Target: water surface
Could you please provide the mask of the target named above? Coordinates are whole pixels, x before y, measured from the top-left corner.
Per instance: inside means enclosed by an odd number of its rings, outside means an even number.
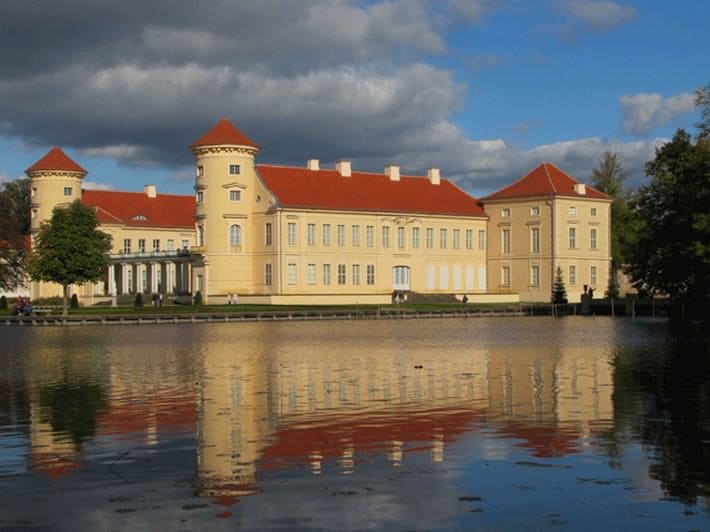
[[[440,530],[459,529],[710,529],[710,387],[707,343],[675,341],[663,321],[601,318],[525,318],[510,318],[154,325],[0,328],[0,527],[79,530],[310,529]]]

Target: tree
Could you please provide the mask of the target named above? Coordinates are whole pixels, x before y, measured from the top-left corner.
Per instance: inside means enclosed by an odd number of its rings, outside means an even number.
[[[565,304],[568,302],[566,290],[563,275],[562,269],[558,266],[556,270],[553,284],[552,295],[552,302],[555,304]]]
[[[624,185],[627,175],[621,164],[620,158],[617,153],[605,152],[599,161],[598,166],[592,170],[592,183],[597,189],[611,197],[613,201],[611,208],[611,252],[612,260],[610,277],[615,277],[615,273],[626,261],[630,247],[635,239],[638,230],[639,222],[635,212],[629,207],[630,194],[625,190]]]
[[[54,209],[50,221],[42,224],[35,240],[35,246],[29,260],[29,271],[33,280],[55,282],[63,287],[63,315],[67,316],[68,286],[102,279],[104,270],[109,264],[108,253],[111,247],[111,237],[97,229],[98,224],[94,210],[81,204],[80,200],[76,200],[67,207],[58,207]]]
[[[683,312],[684,319],[704,316],[702,310],[703,304],[710,300],[710,139],[699,138],[694,144],[689,134],[679,129],[670,142],[657,149],[655,159],[646,163],[646,172],[652,180],[648,185],[640,188],[633,202],[641,220],[641,229],[633,248],[627,270],[635,287],[669,295]]]
[[[30,179],[21,179],[5,183],[0,191],[0,288],[7,290],[15,289],[23,281],[26,269],[27,239],[30,227]]]
[[[695,92],[696,96],[695,103],[698,108],[700,108],[701,116],[701,120],[695,124],[699,131],[698,136],[702,139],[710,139],[710,82],[704,86],[699,88]]]

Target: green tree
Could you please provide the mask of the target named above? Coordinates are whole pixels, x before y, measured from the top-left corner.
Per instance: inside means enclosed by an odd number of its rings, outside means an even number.
[[[701,115],[701,120],[695,124],[699,131],[698,136],[702,139],[706,139],[710,138],[710,82],[704,86],[695,90],[696,97],[695,104],[700,109]]]
[[[562,269],[558,266],[555,273],[555,277],[553,282],[552,295],[552,302],[555,304],[565,304],[568,302],[565,284],[564,281]]]
[[[710,300],[710,139],[699,138],[695,144],[689,134],[679,129],[670,142],[657,149],[655,159],[646,163],[646,172],[651,179],[649,185],[640,188],[633,202],[641,220],[641,229],[634,245],[627,270],[635,287],[667,294],[677,303],[676,307],[683,309],[683,318],[703,317],[702,306]]]
[[[35,246],[29,260],[29,271],[33,280],[55,282],[63,287],[63,315],[67,315],[68,290],[70,285],[100,280],[109,262],[108,254],[111,246],[111,237],[98,230],[98,224],[94,210],[81,204],[80,200],[76,200],[67,207],[58,207],[54,209],[50,220],[42,224],[35,240]]]
[[[8,290],[14,289],[23,281],[26,270],[27,242],[30,226],[30,179],[21,179],[5,183],[0,190],[0,288]]]
[[[639,226],[638,218],[630,206],[630,195],[623,185],[628,176],[623,168],[618,153],[605,152],[599,161],[598,166],[592,170],[592,184],[599,190],[610,196],[613,201],[611,208],[611,236],[612,274],[626,262],[630,248],[636,237]]]

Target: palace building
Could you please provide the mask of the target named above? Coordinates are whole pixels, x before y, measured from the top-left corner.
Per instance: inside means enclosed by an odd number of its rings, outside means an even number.
[[[87,172],[56,146],[26,171],[31,180],[31,228],[34,235],[55,209],[77,199],[94,208],[102,230],[112,236],[111,262],[103,282],[73,289],[84,302],[116,301],[120,296],[139,292],[174,297],[201,294],[203,302],[220,304],[238,298],[239,302],[285,304],[387,303],[394,295],[427,294],[467,295],[470,301],[549,301],[555,268],[562,267],[570,300],[577,301],[584,288],[605,289],[610,267],[610,198],[571,177],[546,162],[518,181],[479,201],[440,176],[439,168],[430,168],[425,176],[404,175],[396,165],[387,166],[383,173],[355,172],[350,161],[338,161],[333,168],[321,168],[318,159],[309,159],[303,168],[256,164],[259,146],[224,118],[190,146],[195,162],[195,196],[159,194],[154,185],[146,185],[143,192],[82,190],[82,181]],[[61,294],[57,284],[32,282],[29,290],[33,299]]]

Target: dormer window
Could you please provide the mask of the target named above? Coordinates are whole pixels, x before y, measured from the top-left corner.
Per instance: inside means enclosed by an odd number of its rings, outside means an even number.
[[[139,214],[140,215],[136,215],[131,218],[132,221],[146,221],[147,219],[145,215]]]
[[[229,174],[232,175],[239,175],[240,173],[240,165],[236,164],[230,164],[229,167]]]
[[[230,201],[234,202],[238,202],[241,201],[241,191],[239,190],[230,190],[229,193],[229,197]]]

